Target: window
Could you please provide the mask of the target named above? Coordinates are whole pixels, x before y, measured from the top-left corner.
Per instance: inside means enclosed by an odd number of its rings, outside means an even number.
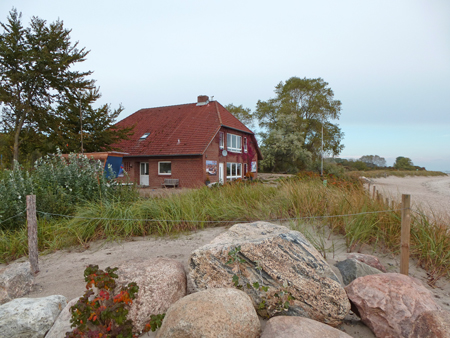
[[[227,150],[229,151],[236,152],[240,152],[242,151],[241,140],[241,136],[233,134],[227,133]]]
[[[243,144],[244,148],[244,152],[247,153],[248,149],[247,151],[247,137],[244,137],[244,146]]]
[[[158,174],[161,175],[171,175],[171,162],[169,161],[165,161],[163,162],[158,162]]]
[[[242,178],[242,164],[240,163],[227,163],[227,180],[234,180],[240,178]]]
[[[150,133],[146,133],[142,135],[139,139],[139,141],[144,140],[150,135]]]
[[[224,148],[224,134],[223,132],[219,132],[219,148],[222,149]]]

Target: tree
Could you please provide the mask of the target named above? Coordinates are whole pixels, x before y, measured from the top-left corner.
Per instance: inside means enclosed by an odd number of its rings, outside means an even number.
[[[111,111],[109,106],[105,104],[95,110],[91,105],[101,96],[97,88],[84,93],[78,97],[67,97],[57,108],[54,114],[48,115],[47,128],[45,132],[49,135],[48,139],[53,151],[59,148],[66,152],[77,152],[81,151],[81,136],[83,136],[83,150],[87,152],[92,152],[109,150],[113,149],[111,145],[116,143],[120,140],[128,137],[133,128],[119,128],[114,125],[114,122],[123,109],[122,106],[115,110]]]
[[[414,168],[414,166],[412,160],[409,158],[401,156],[397,157],[395,162],[394,164],[394,168],[400,170],[413,170]]]
[[[371,167],[385,167],[386,165],[386,161],[384,158],[377,155],[363,155],[359,160],[366,163],[367,164]]]
[[[250,129],[254,128],[254,119],[251,110],[248,108],[244,108],[242,105],[236,106],[232,103],[225,106],[225,108],[234,116]]]
[[[339,118],[341,109],[341,102],[334,99],[334,93],[322,78],[312,79],[293,77],[284,82],[280,82],[275,88],[276,97],[267,101],[258,101],[255,116],[259,121],[259,126],[265,130],[261,135],[262,141],[261,149],[264,157],[263,166],[272,170],[289,167],[291,172],[307,168],[311,163],[321,158],[322,131],[323,127],[323,153],[333,156],[339,155],[343,148],[341,142],[343,134],[337,124],[330,123],[331,121]],[[290,154],[290,156],[282,156],[283,153]]]
[[[58,129],[58,125],[52,123],[64,124],[65,120],[61,118],[63,109],[68,107],[68,102],[75,102],[82,92],[90,92],[97,93],[95,86],[95,81],[87,78],[93,72],[89,71],[83,72],[73,70],[74,66],[83,61],[88,53],[84,48],[78,50],[78,42],[72,43],[69,36],[71,31],[64,28],[61,20],[47,25],[45,20],[33,17],[28,28],[22,27],[21,16],[14,7],[9,14],[6,24],[0,23],[4,31],[0,36],[0,86],[1,126],[2,132],[11,136],[13,159],[19,160],[19,149],[31,136],[34,141],[38,138],[37,147],[46,148],[44,151],[54,147],[47,138],[51,138],[51,133]],[[102,114],[105,119],[117,117],[116,113],[104,108],[99,110],[91,110]],[[102,132],[112,124],[98,124]],[[108,145],[99,143],[99,147]]]

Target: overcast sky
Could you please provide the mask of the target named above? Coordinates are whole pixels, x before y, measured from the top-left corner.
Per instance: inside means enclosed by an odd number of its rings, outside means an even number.
[[[252,1],[187,0],[143,1],[83,0],[72,1],[50,0],[0,0],[0,22],[5,22],[9,12],[14,6],[21,12],[24,25],[28,27],[31,16],[37,16],[50,22],[62,19],[66,28],[72,29],[71,38],[90,51],[86,61],[80,66],[82,70],[91,70],[103,95],[99,103],[110,103],[116,109],[121,103],[125,109],[120,119],[144,108],[195,102],[199,94],[210,95],[224,105],[231,103],[254,109],[258,100],[266,100],[274,96],[275,85],[292,77],[323,78],[334,91],[335,98],[342,101],[341,119],[337,122],[345,134],[342,158],[357,158],[363,155],[380,155],[391,165],[397,156],[410,157],[414,163],[430,170],[450,170],[450,0],[380,0]]]

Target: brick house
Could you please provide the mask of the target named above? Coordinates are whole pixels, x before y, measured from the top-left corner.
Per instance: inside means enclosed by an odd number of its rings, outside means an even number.
[[[204,185],[208,177],[211,183],[244,178],[247,172],[252,172],[256,179],[259,161],[262,157],[254,133],[250,130],[229,112],[217,101],[209,101],[208,96],[198,96],[197,103],[186,104],[154,108],[142,109],[117,123],[117,127],[134,126],[134,135],[128,140],[123,140],[114,146],[128,154],[123,156],[123,166],[132,181],[144,186],[159,187],[168,179],[178,179],[178,187],[198,187]]]

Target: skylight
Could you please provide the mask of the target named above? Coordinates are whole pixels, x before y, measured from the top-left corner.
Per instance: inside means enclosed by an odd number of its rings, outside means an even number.
[[[150,134],[151,133],[146,133],[142,135],[139,140],[143,140],[147,138]]]

